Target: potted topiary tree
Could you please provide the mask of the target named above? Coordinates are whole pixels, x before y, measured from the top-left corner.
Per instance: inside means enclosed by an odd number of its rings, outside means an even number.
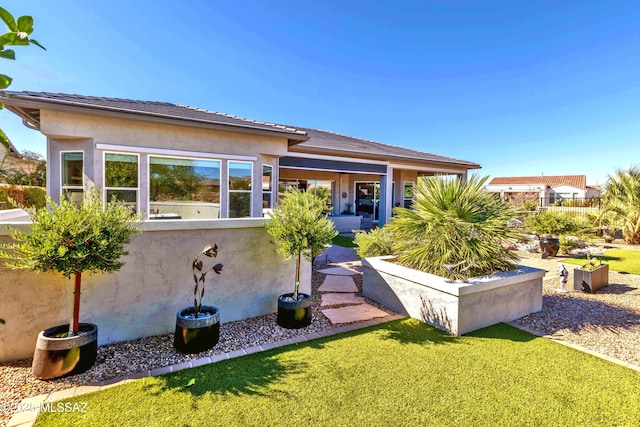
[[[538,214],[528,216],[525,220],[525,228],[534,234],[539,238],[540,246],[543,256],[556,256],[560,247],[560,235],[574,232],[578,230],[578,226],[574,218],[567,214],[550,211],[546,211]]]
[[[213,271],[217,274],[221,274],[223,265],[219,263],[205,266],[198,254],[192,262],[193,277],[195,284],[193,306],[178,311],[176,317],[176,325],[174,339],[174,347],[181,353],[193,354],[210,349],[218,343],[220,328],[220,311],[216,306],[201,305],[205,290],[205,279],[208,272]],[[218,245],[208,245],[202,250],[201,255],[211,258],[217,258]]]
[[[311,193],[292,188],[288,191],[275,209],[269,215],[271,219],[265,224],[268,233],[278,247],[278,252],[282,254],[285,260],[295,257],[296,261],[296,269],[293,293],[286,293],[278,297],[278,306],[277,323],[286,328],[295,329],[307,326],[312,322],[311,303],[311,295],[299,292],[301,259],[303,256],[309,261],[320,254],[337,234],[332,223],[325,214],[326,200]]]
[[[51,198],[47,199],[49,210],[43,209],[36,212],[34,208],[27,208],[32,221],[31,232],[27,233],[12,228],[11,235],[15,243],[1,245],[0,258],[8,259],[7,267],[41,272],[56,271],[69,278],[73,275],[75,279],[72,319],[69,324],[54,326],[39,333],[32,366],[33,376],[42,379],[49,379],[87,371],[96,361],[98,328],[95,324],[79,322],[81,283],[83,272],[113,272],[119,270],[124,264],[120,257],[128,254],[124,246],[138,230],[140,215],[134,215],[129,208],[122,204],[108,202],[105,207],[97,190],[89,189],[80,205],[63,199],[58,206]]]

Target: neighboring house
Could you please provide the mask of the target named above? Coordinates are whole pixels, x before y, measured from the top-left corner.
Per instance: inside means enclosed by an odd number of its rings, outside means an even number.
[[[502,198],[510,200],[516,204],[519,204],[526,200],[530,200],[541,201],[541,205],[548,205],[560,201],[579,199],[594,199],[600,197],[600,189],[586,185],[586,175],[542,176],[510,177],[499,177],[493,178],[485,188],[487,191],[500,194]]]
[[[481,167],[475,163],[318,130],[261,122],[176,104],[62,94],[2,91],[0,98],[7,108],[47,136],[47,193],[57,200],[63,192],[73,199],[80,199],[86,186],[99,185],[108,199],[115,197],[128,203],[137,210],[146,212],[148,219],[206,219],[248,217],[260,217],[276,203],[278,195],[288,187],[294,186],[328,194],[330,214],[337,215],[350,209],[383,225],[390,217],[393,206],[409,204],[418,176],[455,175],[464,179],[468,170]]]

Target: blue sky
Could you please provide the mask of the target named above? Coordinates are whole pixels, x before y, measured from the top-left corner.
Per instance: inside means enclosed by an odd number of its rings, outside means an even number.
[[[310,2],[276,1],[126,1],[19,0],[0,3],[15,16],[30,14],[36,19],[33,37],[48,48],[46,52],[34,47],[16,48],[17,61],[0,61],[0,71],[15,78],[10,90],[46,91],[180,103],[255,119],[322,129],[481,163],[481,173],[493,176],[586,174],[588,184],[601,183],[617,169],[640,163],[640,1],[329,1]],[[0,110],[0,124],[18,148],[45,151],[45,137],[23,127],[17,116]]]

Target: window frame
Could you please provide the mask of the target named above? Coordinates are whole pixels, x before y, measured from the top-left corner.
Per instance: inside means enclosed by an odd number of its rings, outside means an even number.
[[[107,191],[135,191],[136,195],[136,200],[135,204],[136,208],[136,212],[140,212],[141,205],[140,196],[141,179],[140,154],[138,153],[125,152],[107,151],[103,151],[103,200],[105,205],[110,201],[107,197]],[[137,174],[137,187],[108,187],[106,180],[106,163],[108,154],[114,154],[130,156],[136,156]],[[127,204],[131,202],[123,202]]]
[[[262,194],[262,209],[272,209],[274,206],[273,199],[274,199],[273,195],[274,189],[274,166],[267,164],[262,164],[262,190],[261,188]],[[264,184],[265,168],[271,168],[270,179],[270,184],[269,182],[270,189],[266,191],[264,189]],[[269,195],[269,201],[268,206],[264,206],[264,197],[265,193]]]
[[[80,190],[84,199],[85,185],[85,150],[61,150],[59,153],[59,163],[60,169],[59,178],[59,186],[60,197],[66,197],[65,190]],[[63,181],[65,168],[63,166],[63,161],[64,155],[69,153],[80,153],[82,156],[82,162],[81,175],[82,183],[80,186],[74,185],[64,185]]]
[[[254,181],[254,175],[253,171],[254,163],[253,161],[248,161],[228,160],[227,163],[227,170],[226,179],[227,189],[226,212],[226,216],[228,219],[247,218],[252,218],[254,214],[253,210],[253,192],[255,188]],[[251,177],[250,190],[231,190],[230,187],[231,174],[230,173],[232,163],[242,163],[250,165]],[[249,193],[249,206],[250,208],[248,217],[230,217],[230,205],[231,193]]]
[[[407,201],[413,202],[412,201],[414,200],[416,184],[414,181],[403,181],[403,203],[402,207],[408,208],[407,207]],[[411,185],[411,190],[412,196],[411,198],[407,198],[405,192],[407,187],[407,183]]]
[[[206,157],[188,156],[165,154],[146,153],[147,166],[146,175],[147,181],[146,210],[145,210],[147,220],[151,214],[150,206],[152,202],[151,199],[151,159],[156,157],[159,158],[164,158],[182,160],[189,160],[211,162],[217,162],[220,175],[219,194],[219,214],[218,218],[206,218],[206,220],[218,220],[222,218],[221,214],[223,209],[222,204],[222,192],[223,170],[223,162],[221,158]],[[193,221],[198,219],[192,218],[180,218],[179,221]]]

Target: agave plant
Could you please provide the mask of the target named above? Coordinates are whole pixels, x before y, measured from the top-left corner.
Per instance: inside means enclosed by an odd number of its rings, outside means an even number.
[[[600,212],[598,218],[601,226],[617,227],[619,224],[622,229],[626,243],[631,244],[640,244],[640,167],[634,166],[626,170],[617,170],[615,176],[609,176],[607,182],[604,187],[604,192]]]
[[[394,209],[395,215],[387,226],[394,236],[393,250],[397,257],[397,262],[407,267],[454,279],[464,279],[469,276],[483,275],[512,268],[512,264],[519,259],[517,255],[506,248],[507,244],[516,241],[518,233],[507,225],[518,215],[512,206],[482,189],[489,176],[481,178],[473,174],[467,181],[457,180],[445,180],[439,177],[432,177],[418,180],[414,204],[411,209],[403,208]]]
[[[205,290],[205,279],[208,272],[213,271],[217,274],[221,274],[223,266],[222,264],[218,263],[207,268],[205,268],[203,262],[198,255],[194,259],[192,263],[193,275],[195,284],[194,289],[194,299],[193,303],[194,305],[195,317],[197,318],[201,312],[202,308],[202,300]],[[214,243],[214,246],[208,245],[202,250],[201,254],[211,258],[216,258],[218,247]]]

